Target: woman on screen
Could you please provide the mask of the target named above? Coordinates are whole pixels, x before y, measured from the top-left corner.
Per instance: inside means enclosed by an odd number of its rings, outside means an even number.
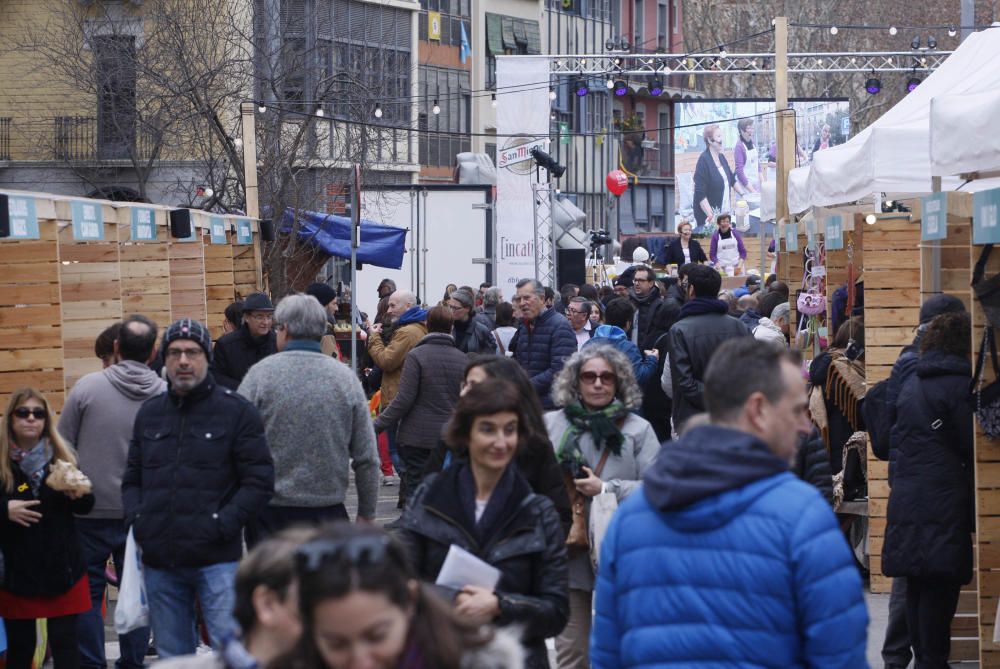
[[[698,159],[693,178],[694,191],[693,204],[694,214],[698,229],[704,227],[706,219],[713,219],[718,213],[729,210],[730,188],[742,195],[748,191],[738,182],[723,152],[723,133],[719,124],[706,125],[703,136],[707,147]]]

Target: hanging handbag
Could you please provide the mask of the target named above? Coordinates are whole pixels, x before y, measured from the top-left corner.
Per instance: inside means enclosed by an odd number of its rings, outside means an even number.
[[[1000,327],[1000,273],[984,280],[986,266],[992,251],[993,244],[988,244],[983,247],[978,260],[974,268],[971,286],[982,307],[989,324],[994,327]]]
[[[564,481],[572,503],[572,523],[566,541],[566,547],[584,550],[590,549],[589,526],[587,496],[578,491],[575,486],[574,478],[564,471]],[[605,448],[597,466],[593,474],[599,478],[610,454],[609,449]]]
[[[986,326],[984,330],[983,338],[977,360],[976,367],[972,382],[971,391],[975,401],[974,411],[978,421],[985,434],[992,439],[1000,438],[1000,364],[998,364],[996,341],[993,326]],[[988,348],[994,372],[994,381],[983,387],[983,376],[987,350]]]

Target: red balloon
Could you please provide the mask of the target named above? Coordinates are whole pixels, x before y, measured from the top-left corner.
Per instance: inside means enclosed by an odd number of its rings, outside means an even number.
[[[628,185],[628,177],[622,170],[615,170],[608,173],[606,177],[606,185],[608,190],[617,197],[621,196],[627,189]]]

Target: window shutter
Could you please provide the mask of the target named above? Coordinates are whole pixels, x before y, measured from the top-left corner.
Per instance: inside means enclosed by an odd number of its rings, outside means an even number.
[[[491,55],[495,56],[504,54],[502,32],[502,17],[496,14],[486,13],[486,22],[487,46]]]
[[[502,36],[503,48],[516,52],[517,48],[517,45],[514,33],[514,22],[511,17],[503,16],[501,21],[502,25]]]
[[[541,55],[541,46],[539,26],[538,21],[524,21],[527,43],[527,54],[532,55]]]

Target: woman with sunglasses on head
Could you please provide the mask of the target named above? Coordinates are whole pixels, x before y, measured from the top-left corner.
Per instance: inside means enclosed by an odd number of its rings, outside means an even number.
[[[7,668],[12,669],[31,669],[36,643],[36,618],[48,619],[48,633],[55,669],[74,669],[79,666],[79,651],[77,639],[77,615],[91,609],[89,588],[83,556],[77,540],[74,516],[88,513],[94,505],[94,494],[81,492],[79,486],[63,492],[47,485],[53,467],[60,460],[75,467],[76,455],[55,430],[51,409],[45,397],[37,390],[26,388],[13,393],[3,417],[3,429],[0,435],[0,503],[4,511],[0,525],[0,547],[4,560],[3,584],[0,594],[0,615],[4,620],[8,641]]]
[[[557,635],[565,625],[568,612],[565,534],[554,506],[548,498],[534,493],[514,462],[515,454],[524,447],[529,432],[516,386],[504,380],[490,379],[474,385],[460,398],[447,431],[448,444],[458,456],[454,464],[427,479],[413,496],[399,523],[419,578],[432,582],[437,579],[451,547],[455,544],[500,571],[500,578],[495,587],[466,583],[454,597],[456,613],[471,622],[504,626],[514,624],[522,628],[528,668],[548,669],[545,639]]]
[[[620,502],[639,487],[644,473],[659,452],[660,443],[650,423],[632,412],[641,405],[642,394],[635,380],[632,365],[624,354],[607,345],[591,345],[568,359],[553,385],[553,399],[560,409],[546,414],[545,420],[557,457],[565,472],[566,485],[582,504],[589,504],[589,499],[603,492],[613,493]],[[569,560],[570,620],[555,642],[559,669],[588,669],[590,665],[588,649],[590,636],[595,575],[590,556],[586,551],[571,548]]]
[[[466,368],[460,394],[464,394],[475,385],[491,379],[503,379],[515,385],[521,401],[521,410],[527,431],[523,444],[515,456],[515,462],[520,472],[526,479],[533,492],[547,497],[553,502],[564,526],[567,531],[573,516],[560,468],[549,440],[540,403],[527,375],[519,364],[512,359],[487,354],[472,356]],[[443,434],[436,450],[431,456],[422,476],[441,471],[453,457]]]
[[[511,634],[486,627],[471,619],[459,617],[444,600],[418,581],[403,546],[376,528],[339,523],[320,529],[317,537],[299,547],[296,557],[296,572],[302,635],[294,650],[274,662],[269,669],[520,669],[523,665],[523,651]]]
[[[705,127],[703,137],[706,147],[705,151],[699,156],[693,176],[694,195],[692,204],[697,227],[701,228],[705,226],[707,220],[712,220],[719,212],[729,209],[731,189],[742,195],[747,191],[736,179],[723,151],[723,131],[719,125],[712,124]]]

